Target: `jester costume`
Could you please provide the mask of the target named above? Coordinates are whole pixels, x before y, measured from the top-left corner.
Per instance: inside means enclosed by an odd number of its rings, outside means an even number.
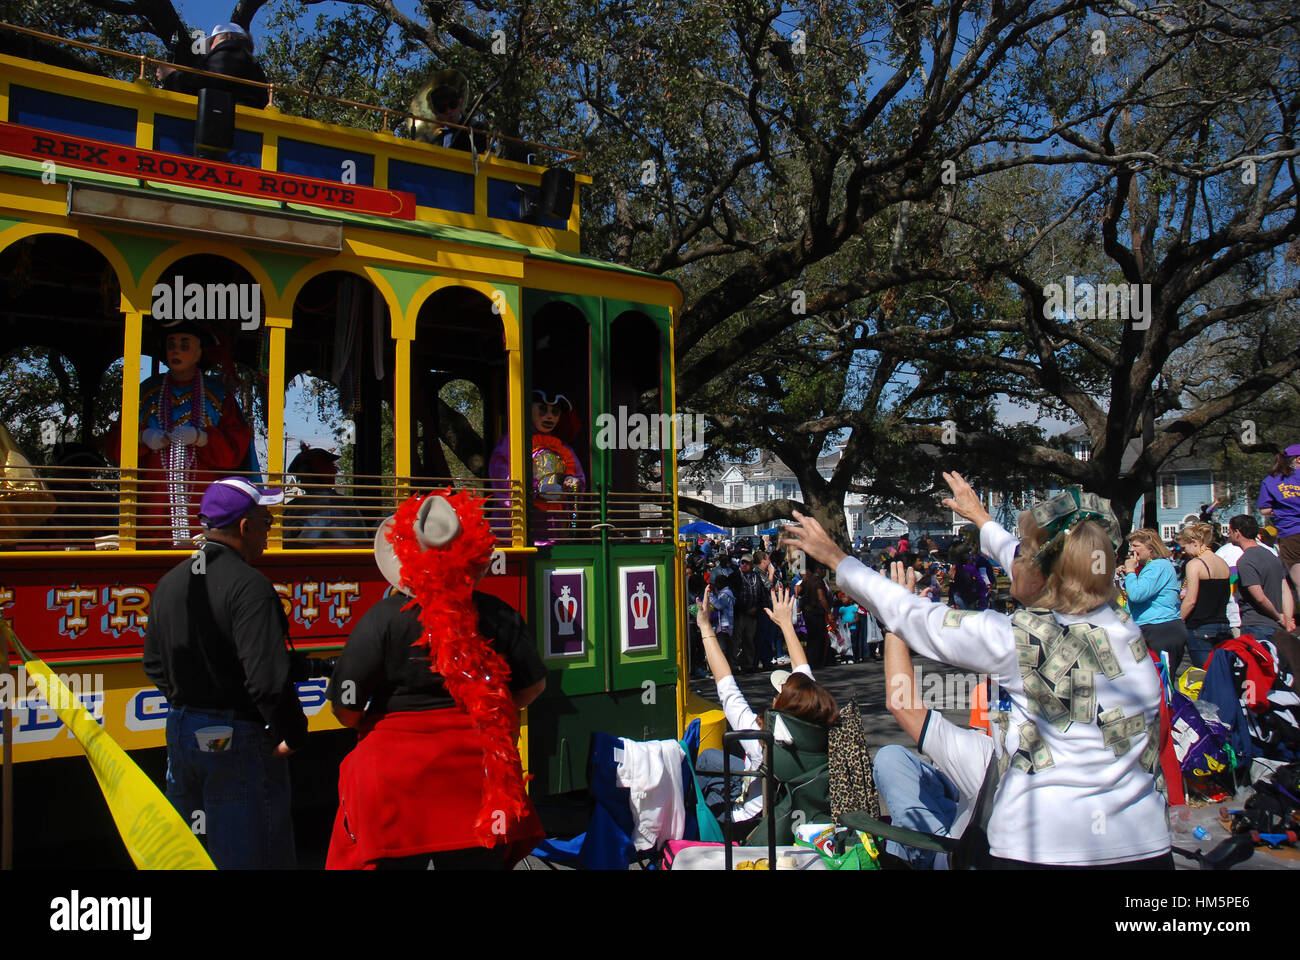
[[[587,487],[586,478],[581,464],[573,449],[553,434],[534,432],[531,442],[532,474],[529,523],[533,538],[540,540],[550,540],[553,532],[559,529],[565,513],[572,513],[572,494],[585,491]],[[508,505],[510,468],[509,457],[509,435],[499,439],[489,462],[489,473]]]
[[[162,545],[189,545],[199,528],[196,515],[200,494],[209,482],[233,471],[259,471],[251,443],[252,431],[241,414],[233,392],[226,389],[218,378],[208,377],[196,370],[190,383],[174,383],[169,372],[145,380],[140,387],[140,434],[149,428],[165,433],[186,424],[204,432],[208,439],[204,446],[169,443],[156,451],[141,442],[138,462],[142,470],[139,524],[142,541],[162,540]]]
[[[380,569],[402,592],[387,597],[368,612],[351,635],[333,675],[328,695],[335,706],[364,711],[358,744],[340,765],[339,806],[326,864],[329,869],[371,869],[390,861],[451,852],[488,851],[485,865],[510,866],[528,853],[544,834],[527,794],[518,748],[518,711],[511,693],[531,686],[546,677],[531,635],[518,614],[501,601],[473,589],[491,557],[494,538],[477,499],[464,492],[410,497],[375,538]],[[424,501],[442,499],[454,512],[450,536],[429,540]]]

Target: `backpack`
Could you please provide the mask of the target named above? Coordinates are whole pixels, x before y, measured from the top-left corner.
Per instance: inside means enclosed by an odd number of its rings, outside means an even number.
[[[1170,726],[1175,755],[1188,788],[1204,794],[1218,793],[1225,788],[1232,793],[1234,770],[1238,761],[1228,745],[1229,729],[1224,722],[1204,716],[1193,701],[1178,691],[1173,691],[1170,705]]]

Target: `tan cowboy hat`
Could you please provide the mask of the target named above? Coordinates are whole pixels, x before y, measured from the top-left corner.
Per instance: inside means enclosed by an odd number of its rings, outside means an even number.
[[[443,548],[461,533],[460,521],[454,509],[447,500],[440,496],[430,495],[421,504],[414,523],[414,535],[423,550]],[[374,550],[377,566],[386,579],[401,592],[408,592],[402,583],[401,564],[386,534],[395,524],[395,513],[384,520],[374,538]]]

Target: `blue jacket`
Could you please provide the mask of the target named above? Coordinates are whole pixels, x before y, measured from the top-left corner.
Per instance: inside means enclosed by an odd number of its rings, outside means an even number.
[[[1127,574],[1124,582],[1129,601],[1129,612],[1138,626],[1178,620],[1180,616],[1179,580],[1172,564],[1168,559],[1160,558],[1147,563],[1138,574]]]

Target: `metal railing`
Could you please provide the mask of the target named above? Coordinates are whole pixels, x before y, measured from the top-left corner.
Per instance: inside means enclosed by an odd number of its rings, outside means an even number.
[[[599,543],[603,532],[613,542],[672,542],[672,503],[670,495],[659,493],[629,493],[611,492],[604,494],[604,511],[602,515],[602,495],[596,492],[566,494],[544,503],[544,509],[535,503],[530,510],[530,532],[535,542],[568,543]]]
[[[0,550],[70,551],[150,549],[190,549],[201,536],[197,513],[203,493],[212,481],[233,471],[216,474],[192,473],[178,480],[162,469],[121,470],[115,467],[44,466],[24,469],[22,478],[8,478],[0,471]],[[273,549],[370,549],[378,526],[412,493],[441,489],[468,490],[484,499],[484,513],[502,547],[523,536],[523,509],[520,483],[468,478],[399,477],[378,475],[243,475],[255,483],[284,488],[285,504],[272,509],[275,520],[268,538]]]
[[[147,82],[147,68],[164,66],[174,70],[206,77],[218,78],[225,82],[234,81],[241,84],[266,90],[269,98],[267,106],[274,106],[277,93],[379,114],[383,133],[391,133],[390,118],[396,117],[401,119],[391,128],[425,119],[416,117],[408,111],[393,109],[302,90],[273,83],[262,83],[228,75],[210,72],[142,54],[133,54],[87,42],[60,37],[37,30],[0,21],[0,29],[33,37],[57,44],[75,47],[138,63],[139,67],[138,81]],[[522,140],[493,130],[488,130],[487,147],[499,141],[513,142],[527,148],[536,148],[560,155],[559,163],[582,160],[585,155],[580,152],[539,142]],[[439,122],[443,126],[473,132],[469,126]]]
[[[522,482],[472,478],[436,478],[382,475],[242,474],[255,483],[284,488],[286,502],[272,510],[275,520],[268,539],[273,550],[369,549],[380,523],[410,494],[440,489],[468,490],[484,500],[483,511],[501,546],[514,542],[553,543],[598,543],[603,535],[620,544],[673,542],[671,495],[658,492],[572,492],[550,500],[534,499],[525,509]],[[37,466],[7,473],[0,469],[0,550],[72,551],[150,549],[190,549],[201,536],[197,513],[203,493],[213,480],[236,472],[206,473],[192,471],[178,480],[163,469],[140,468],[128,471],[106,466]],[[525,535],[525,511],[530,527]]]

